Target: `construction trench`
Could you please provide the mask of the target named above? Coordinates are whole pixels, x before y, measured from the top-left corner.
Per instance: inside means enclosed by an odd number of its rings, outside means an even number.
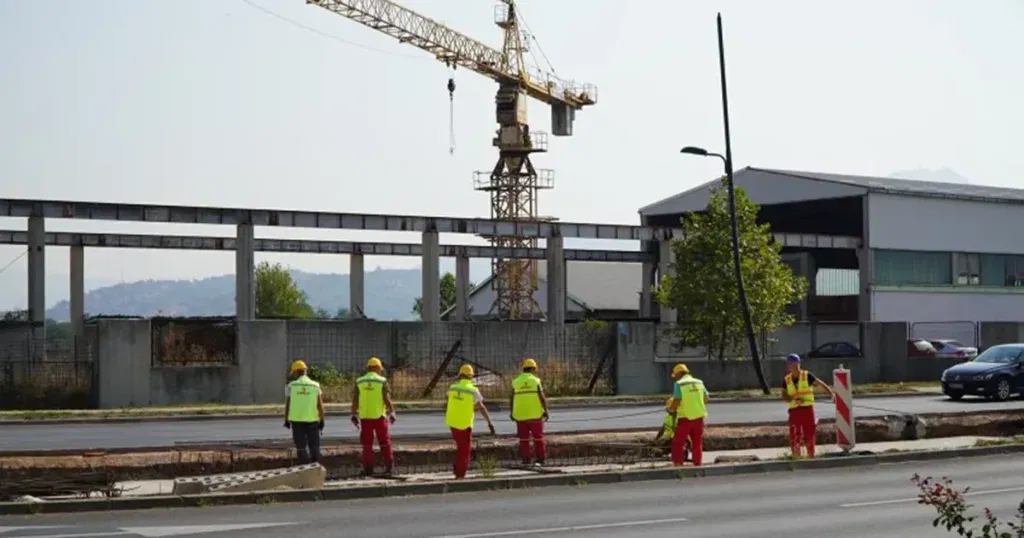
[[[295,465],[294,451],[289,444],[277,441],[261,443],[233,443],[214,446],[180,446],[140,450],[0,452],[0,501],[11,501],[25,496],[50,497],[58,495],[85,496],[98,494],[114,497],[120,496],[117,484],[129,481],[179,478],[278,469]],[[968,436],[1015,437],[1024,433],[1024,411],[970,413],[954,415],[891,416],[857,420],[856,438],[859,443]],[[641,431],[608,433],[592,432],[547,435],[549,456],[546,467],[565,467],[606,464],[630,464],[668,460],[668,446],[653,442],[655,430],[646,429]],[[788,447],[788,429],[784,423],[707,426],[704,437],[704,448],[707,452]],[[449,471],[454,450],[450,439],[394,439],[396,476]],[[485,435],[475,438],[473,468],[512,469],[519,466],[518,444],[514,437]],[[325,440],[321,463],[327,468],[327,480],[355,479],[361,471],[359,444],[351,441],[331,440],[328,436]],[[836,437],[833,420],[819,422],[817,441],[822,446],[834,444]]]

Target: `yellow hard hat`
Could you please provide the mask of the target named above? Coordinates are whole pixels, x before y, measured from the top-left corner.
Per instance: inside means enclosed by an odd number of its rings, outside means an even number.
[[[375,367],[380,368],[384,368],[380,359],[376,357],[372,357],[368,360],[367,364],[367,368],[371,368]]]
[[[468,364],[460,366],[458,373],[461,376],[465,376],[474,377],[474,370],[472,366]]]
[[[682,363],[678,363],[673,367],[672,371],[672,375],[675,376],[681,374],[688,374],[689,370],[687,366]]]
[[[296,360],[291,364],[290,371],[293,373],[301,371],[307,370],[307,364],[302,360]]]
[[[526,358],[522,364],[522,368],[525,369],[530,368],[535,369],[539,368],[536,362],[533,358]]]

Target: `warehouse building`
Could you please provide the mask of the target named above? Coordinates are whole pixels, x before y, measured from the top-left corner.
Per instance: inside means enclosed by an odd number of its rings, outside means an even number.
[[[856,237],[855,247],[831,248],[807,240],[805,246],[786,245],[783,251],[790,259],[803,258],[809,280],[813,283],[806,319],[930,322],[983,321],[1020,321],[1024,311],[1024,190],[899,179],[776,170],[747,167],[735,173],[735,181],[761,209],[759,220],[770,223],[774,233]],[[711,190],[720,183],[715,180],[639,209],[641,220],[646,225],[678,225],[681,215],[706,208]],[[820,286],[819,272],[826,269],[855,275],[848,297],[815,293]]]

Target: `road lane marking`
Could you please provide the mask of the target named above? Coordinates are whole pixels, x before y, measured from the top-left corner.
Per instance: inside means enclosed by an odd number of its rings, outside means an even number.
[[[90,537],[113,536],[128,536],[132,533],[121,531],[111,531],[107,532],[96,532],[86,533],[64,534],[42,535],[33,535],[11,536],[8,538],[81,538]]]
[[[917,502],[919,497],[895,499],[842,504],[839,506],[842,508],[849,508],[875,506],[911,502]],[[1024,491],[1024,487],[1007,488],[988,490],[969,491],[965,496],[973,496],[994,494]]]
[[[635,526],[644,526],[671,523],[686,522],[687,518],[670,518],[668,519],[657,519],[599,524],[547,528],[524,529],[518,530],[479,533],[456,535],[447,535],[431,537],[432,538],[485,538],[524,535],[564,532],[572,532],[626,527]]]

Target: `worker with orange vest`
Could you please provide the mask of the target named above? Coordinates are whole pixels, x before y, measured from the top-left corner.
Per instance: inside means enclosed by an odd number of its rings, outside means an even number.
[[[672,401],[669,405],[669,412],[675,415],[677,421],[671,447],[672,461],[675,466],[683,466],[685,459],[685,450],[687,441],[689,441],[693,464],[701,467],[703,452],[703,437],[705,421],[708,414],[706,406],[709,400],[709,394],[702,381],[692,376],[686,365],[679,363],[673,367],[672,376],[675,381]]]
[[[300,465],[319,461],[321,433],[324,428],[324,410],[321,386],[307,376],[307,367],[303,360],[297,360],[291,364],[290,373],[294,379],[286,387],[285,421],[283,426],[291,430]]]
[[[495,435],[495,429],[488,412],[483,402],[483,397],[478,388],[473,384],[474,372],[473,367],[467,364],[460,367],[458,372],[459,380],[449,387],[445,407],[445,419],[456,445],[456,453],[454,463],[454,474],[456,479],[461,479],[465,477],[470,463],[472,447],[472,431],[475,421],[475,411],[480,411],[486,420],[490,433]]]
[[[819,388],[828,393],[831,398],[835,399],[835,394],[831,388],[811,373],[801,367],[801,360],[798,354],[790,354],[786,360],[786,374],[784,378],[782,397],[788,404],[788,417],[789,433],[792,457],[801,457],[801,444],[805,445],[808,457],[813,458],[815,454],[816,431],[817,421],[814,410],[815,396],[815,388]]]
[[[549,417],[547,402],[540,379],[536,375],[538,367],[536,361],[528,357],[522,364],[522,373],[512,381],[513,391],[510,404],[511,410],[510,417],[516,424],[522,463],[528,466],[531,462],[531,437],[535,449],[537,465],[543,465],[546,458],[546,449],[543,437],[543,429],[544,423]]]
[[[351,409],[351,422],[360,429],[360,440],[362,447],[363,476],[372,476],[375,464],[373,445],[375,435],[379,445],[385,470],[385,476],[391,476],[394,461],[388,425],[396,422],[396,415],[390,395],[390,385],[382,374],[383,366],[380,358],[372,357],[367,362],[367,373],[356,380]]]

